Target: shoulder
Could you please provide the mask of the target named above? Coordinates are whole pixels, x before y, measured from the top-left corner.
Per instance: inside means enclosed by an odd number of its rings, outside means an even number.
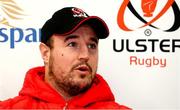
[[[19,108],[30,107],[32,104],[32,99],[30,97],[24,96],[18,96],[14,98],[13,98],[3,101],[0,102],[0,109],[6,109],[17,108],[15,109]]]

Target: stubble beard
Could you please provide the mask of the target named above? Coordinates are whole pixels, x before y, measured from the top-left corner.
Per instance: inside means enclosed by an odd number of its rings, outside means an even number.
[[[80,82],[74,81],[74,79],[75,75],[73,74],[72,74],[74,70],[73,71],[73,67],[72,70],[68,73],[64,73],[62,70],[60,74],[59,72],[60,77],[57,77],[54,73],[54,68],[53,63],[54,61],[52,57],[49,64],[49,76],[51,76],[55,83],[58,88],[59,89],[63,90],[63,91],[71,96],[75,96],[79,94],[84,92],[91,87],[92,83],[93,80],[95,75],[94,76],[91,72],[88,76],[83,77],[85,76],[79,76],[79,79],[80,77],[82,81],[84,77],[85,78],[87,78],[83,80],[89,80],[85,82],[87,83],[86,84],[82,84],[82,82]]]

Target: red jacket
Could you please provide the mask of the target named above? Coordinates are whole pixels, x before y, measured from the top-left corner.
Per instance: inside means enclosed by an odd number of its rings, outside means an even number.
[[[36,108],[43,109],[56,108],[54,109],[71,108],[86,108],[90,109],[97,108],[109,108],[114,109],[112,108],[121,109],[128,109],[127,107],[120,105],[116,103],[113,95],[108,85],[105,81],[100,75],[96,75],[96,78],[93,83],[90,89],[83,93],[79,95],[74,97],[70,100],[67,102],[62,98],[60,94],[59,94],[53,89],[43,80],[44,74],[44,67],[37,67],[32,69],[27,72],[22,90],[19,92],[19,96],[16,97],[5,101],[0,102],[0,109],[5,108],[9,109],[12,108],[18,109],[19,108],[27,108],[32,109]]]

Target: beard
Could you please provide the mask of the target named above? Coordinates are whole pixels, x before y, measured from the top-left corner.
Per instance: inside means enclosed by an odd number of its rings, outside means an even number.
[[[51,56],[49,64],[49,73],[48,73],[53,79],[57,87],[70,95],[71,96],[75,96],[83,92],[84,92],[91,87],[93,79],[94,79],[95,75],[96,74],[92,72],[92,67],[91,69],[90,65],[85,62],[81,62],[77,64],[72,66],[72,68],[68,71],[70,72],[66,72],[61,69],[63,68],[59,68],[57,72],[55,69],[54,62],[54,60]],[[74,72],[74,68],[75,68],[80,65],[83,64],[84,64],[88,66],[90,71],[90,73],[86,75],[82,75],[73,73]],[[78,81],[74,78],[78,78],[79,79]]]
[[[92,80],[88,80],[90,81],[82,86],[80,83],[81,82],[77,82],[73,81],[73,77],[69,74],[70,75],[67,75],[62,78],[64,80],[62,81],[60,80],[56,77],[54,77],[55,82],[58,86],[58,87],[62,89],[71,96],[75,96],[81,93],[86,91],[87,89],[91,87]]]

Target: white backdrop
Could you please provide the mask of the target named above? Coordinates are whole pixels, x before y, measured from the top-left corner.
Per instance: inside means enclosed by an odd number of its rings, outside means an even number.
[[[25,15],[23,15],[21,20],[15,20],[7,17],[7,16],[0,8],[0,15],[6,17],[10,24],[16,27],[23,28],[21,29],[34,28],[38,33],[38,29],[41,28],[45,21],[50,18],[53,13],[58,10],[64,7],[69,6],[74,6],[78,7],[82,9],[90,15],[96,15],[104,19],[108,25],[110,30],[110,36],[105,40],[101,40],[99,49],[100,53],[99,67],[98,72],[100,74],[106,79],[112,90],[118,103],[129,106],[130,107],[136,109],[180,109],[180,71],[179,67],[180,63],[180,52],[177,48],[175,53],[164,53],[158,50],[160,45],[156,45],[157,52],[151,52],[149,51],[140,53],[123,51],[124,52],[115,52],[113,49],[113,39],[115,39],[117,43],[117,48],[121,46],[121,39],[129,39],[131,48],[135,48],[134,40],[139,39],[145,39],[152,38],[161,40],[164,39],[180,39],[180,28],[174,32],[165,32],[149,27],[148,26],[140,29],[136,28],[143,24],[127,9],[125,14],[125,18],[127,26],[135,29],[137,31],[126,32],[120,29],[117,24],[117,15],[119,8],[124,0],[118,0],[114,1],[110,0],[32,0],[28,1],[22,0],[14,0],[18,6],[22,8]],[[10,46],[10,42],[9,40],[6,42],[0,42],[0,96],[0,100],[4,100],[18,95],[18,91],[21,89],[24,79],[25,73],[32,67],[39,66],[43,65],[40,55],[39,48],[39,42],[29,43],[24,41],[15,43],[15,48],[11,49]],[[159,58],[166,59],[166,67],[163,68],[158,66],[147,67],[142,65],[130,65],[129,60],[130,56],[135,56],[139,58],[150,58],[154,57]],[[171,7],[166,14],[156,22],[153,24],[160,27],[161,29],[171,27],[173,20],[173,14]],[[131,0],[133,5],[139,13],[142,13],[139,7],[140,0]],[[152,35],[148,37],[144,35],[144,29],[151,29]],[[0,24],[0,28],[5,28],[10,29],[7,26]],[[164,0],[165,2],[157,4],[162,8],[164,3],[168,0]],[[156,15],[161,9],[157,9],[154,13]],[[180,2],[176,0],[176,3],[180,6]],[[0,41],[4,38],[0,35]],[[9,35],[9,31],[3,33],[5,33]],[[24,35],[29,33],[24,31]],[[162,2],[161,0],[158,2]]]

